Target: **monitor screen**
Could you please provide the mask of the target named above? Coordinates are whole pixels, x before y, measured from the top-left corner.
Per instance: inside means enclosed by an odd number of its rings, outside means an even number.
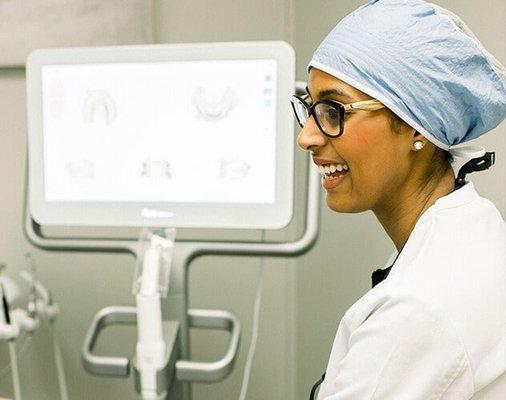
[[[29,204],[32,218],[42,225],[73,226],[149,226],[205,228],[277,229],[286,225],[292,218],[294,125],[289,101],[294,89],[294,50],[284,42],[243,42],[175,45],[157,45],[54,49],[37,50],[29,56],[27,64],[29,161]]]
[[[72,65],[52,65],[43,67],[42,74],[45,196],[48,201],[167,202],[274,203],[275,183],[276,85],[277,64],[275,60],[220,60],[205,61]]]

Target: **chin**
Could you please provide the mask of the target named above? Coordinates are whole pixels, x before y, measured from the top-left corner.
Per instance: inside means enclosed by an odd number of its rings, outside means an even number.
[[[362,212],[368,210],[368,208],[362,207],[352,202],[346,201],[339,201],[339,199],[333,198],[334,196],[327,194],[326,201],[328,208],[335,212],[342,213],[357,213]]]

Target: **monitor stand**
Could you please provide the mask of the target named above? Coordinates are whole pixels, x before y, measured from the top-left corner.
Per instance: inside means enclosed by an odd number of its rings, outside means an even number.
[[[291,242],[246,242],[190,241],[176,242],[173,256],[169,292],[162,306],[166,343],[173,345],[166,368],[159,373],[158,383],[169,389],[167,399],[191,400],[191,391],[190,382],[215,382],[223,379],[232,371],[237,354],[240,336],[240,325],[236,317],[227,311],[194,309],[188,309],[188,274],[191,263],[198,257],[213,255],[229,256],[286,257],[300,256],[310,250],[316,242],[318,233],[320,176],[317,169],[307,162],[307,199],[304,231],[301,237]],[[135,370],[135,360],[131,361],[125,358],[96,356],[92,352],[101,331],[111,325],[136,325],[136,307],[111,306],[103,309],[97,313],[87,333],[81,354],[84,367],[90,373],[106,377],[128,377],[133,363]],[[103,252],[129,253],[137,258],[137,240],[114,239],[50,238],[43,235],[42,227],[34,221],[30,213],[27,187],[25,194],[25,216],[24,231],[27,238],[35,246],[46,251]],[[190,350],[189,327],[193,328],[226,330],[231,334],[227,352],[221,360],[214,362],[199,362],[189,360]],[[303,90],[299,83],[298,90]],[[138,373],[135,380],[138,384]]]

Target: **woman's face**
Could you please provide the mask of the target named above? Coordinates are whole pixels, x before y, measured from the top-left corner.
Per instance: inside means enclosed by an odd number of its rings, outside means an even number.
[[[319,166],[334,164],[346,165],[349,170],[337,171],[329,178],[322,177],[322,184],[327,192],[327,204],[333,211],[353,213],[393,205],[396,200],[396,195],[408,178],[412,161],[411,152],[414,130],[411,135],[392,131],[390,124],[389,111],[385,108],[375,111],[359,111],[345,114],[343,135],[337,138],[329,138],[322,134],[312,116],[298,135],[297,143],[301,148],[312,152],[313,161]],[[309,74],[308,89],[312,102],[324,99],[336,100],[344,104],[371,99],[371,97],[329,74],[313,68]],[[340,95],[336,91],[345,93]]]

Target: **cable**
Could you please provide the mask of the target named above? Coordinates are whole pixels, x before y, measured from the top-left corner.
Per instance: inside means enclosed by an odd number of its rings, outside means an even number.
[[[257,284],[256,294],[254,306],[252,329],[252,337],[243,374],[243,380],[239,400],[245,400],[251,373],[251,369],[256,347],[258,337],[260,308],[263,288],[263,276],[265,263],[265,259],[263,256],[260,261],[260,266]],[[265,241],[265,229],[262,232],[262,242]]]
[[[61,400],[68,400],[68,395],[67,388],[64,371],[63,362],[61,354],[61,350],[56,336],[55,329],[55,321],[50,321],[53,344],[54,353],[55,361],[57,372],[58,382]]]
[[[9,344],[9,350],[12,369],[12,374],[14,394],[14,399],[17,400],[21,400],[21,394],[19,376],[19,372],[18,368],[16,355],[15,344],[13,340],[10,340],[8,346]]]
[[[28,354],[28,350],[30,349],[32,342],[31,338],[27,337],[23,340],[23,342],[22,347],[19,349],[17,357],[18,361],[23,360],[26,356]],[[4,368],[0,370],[0,381],[7,375],[8,375],[11,369],[11,365],[12,364],[8,363],[7,364]],[[20,341],[19,337],[17,340]]]

